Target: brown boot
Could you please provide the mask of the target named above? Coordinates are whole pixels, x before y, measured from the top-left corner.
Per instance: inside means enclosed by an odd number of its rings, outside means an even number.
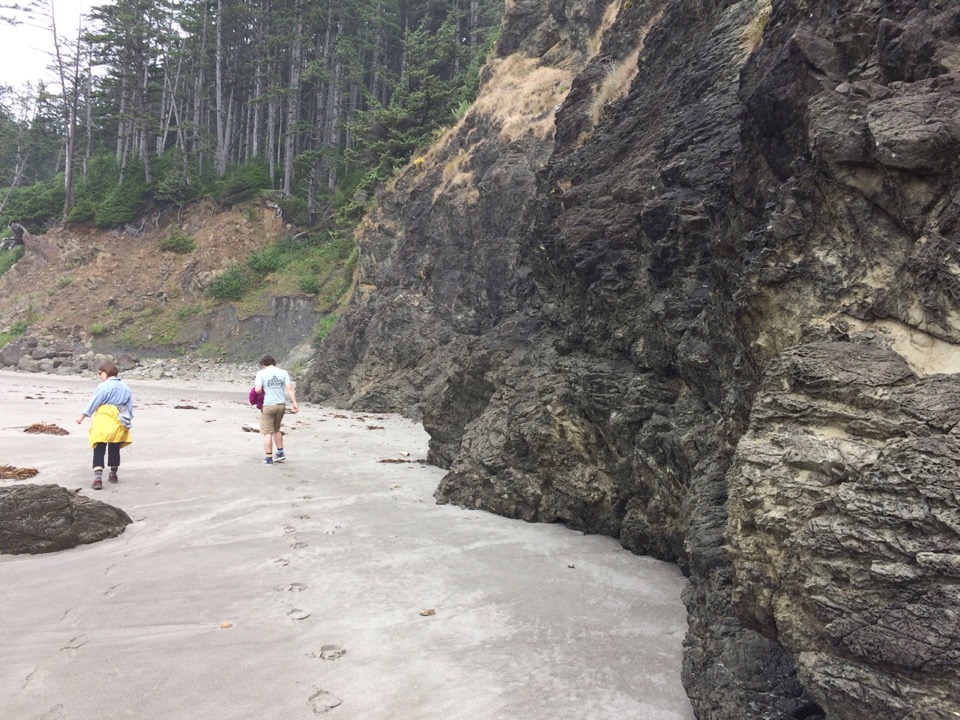
[[[108,476],[108,482],[113,483],[118,483],[118,476],[116,471],[115,470],[111,470]]]

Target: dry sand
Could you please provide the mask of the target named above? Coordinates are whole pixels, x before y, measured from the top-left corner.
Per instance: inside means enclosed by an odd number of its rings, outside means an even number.
[[[380,463],[381,459],[412,460],[426,457],[427,437],[421,426],[396,416],[350,413],[308,404],[288,419],[287,463],[263,468],[259,435],[241,430],[257,417],[246,401],[247,385],[131,380],[136,404],[133,445],[123,450],[119,484],[92,491],[87,426],[74,423],[97,379],[0,372],[0,463],[40,469],[31,482],[62,484],[125,510],[135,521],[117,538],[45,556],[0,556],[0,718],[7,720],[221,719],[294,720],[325,715],[343,720],[625,720],[690,720],[694,715],[680,683],[681,645],[687,624],[679,595],[686,582],[676,567],[624,551],[615,540],[434,503],[432,494],[444,471],[417,463]],[[66,436],[24,434],[23,428],[39,421],[69,430]]]

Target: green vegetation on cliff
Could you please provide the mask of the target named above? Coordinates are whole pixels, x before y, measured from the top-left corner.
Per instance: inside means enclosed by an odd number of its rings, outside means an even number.
[[[51,34],[50,42],[58,51],[62,82],[23,90],[0,89],[0,229],[18,221],[35,234],[63,221],[113,228],[134,222],[145,213],[208,196],[227,206],[252,200],[263,190],[275,190],[286,220],[307,228],[333,219],[356,221],[377,187],[475,98],[481,67],[499,27],[503,6],[500,0],[458,3],[347,0],[279,7],[238,4],[167,3],[150,0],[114,0],[92,8],[75,40]],[[43,5],[20,13],[19,21],[51,26]]]

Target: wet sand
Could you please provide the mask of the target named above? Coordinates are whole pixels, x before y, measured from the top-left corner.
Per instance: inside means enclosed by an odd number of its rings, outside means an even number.
[[[625,720],[691,720],[694,716],[680,682],[681,645],[687,622],[679,595],[686,582],[676,567],[626,552],[612,538],[588,536],[557,525],[532,524],[436,503],[431,495],[445,471],[413,461],[426,457],[427,437],[421,426],[398,416],[347,412],[308,404],[285,419],[288,462],[264,468],[259,435],[241,428],[257,419],[246,399],[248,386],[194,382],[131,380],[136,402],[133,445],[123,450],[119,484],[93,491],[86,428],[74,424],[97,379],[0,372],[0,464],[38,468],[40,474],[28,481],[0,480],[2,486],[27,482],[61,484],[125,510],[134,521],[120,537],[52,554],[31,556],[0,555],[0,699],[3,720],[173,719],[290,720],[326,715],[344,720]],[[37,422],[60,425],[69,436],[24,434],[23,428]]]

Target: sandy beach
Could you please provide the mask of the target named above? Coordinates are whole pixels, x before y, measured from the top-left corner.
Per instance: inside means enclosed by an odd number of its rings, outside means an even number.
[[[98,379],[0,372],[0,463],[40,470],[31,481],[0,480],[0,484],[60,484],[125,510],[134,521],[118,538],[46,555],[0,555],[0,716],[5,720],[85,720],[131,718],[275,719],[410,720],[691,720],[694,716],[679,679],[686,620],[680,594],[686,582],[677,567],[628,553],[612,538],[584,535],[559,525],[531,525],[482,512],[435,504],[432,494],[445,471],[424,464],[428,438],[421,426],[398,416],[349,412],[307,404],[285,419],[287,463],[264,468],[259,435],[241,429],[257,417],[246,399],[248,384],[130,380],[136,403],[133,446],[123,450],[119,484],[93,491],[86,429],[75,424]],[[59,425],[68,435],[26,434],[23,427],[40,422]]]

